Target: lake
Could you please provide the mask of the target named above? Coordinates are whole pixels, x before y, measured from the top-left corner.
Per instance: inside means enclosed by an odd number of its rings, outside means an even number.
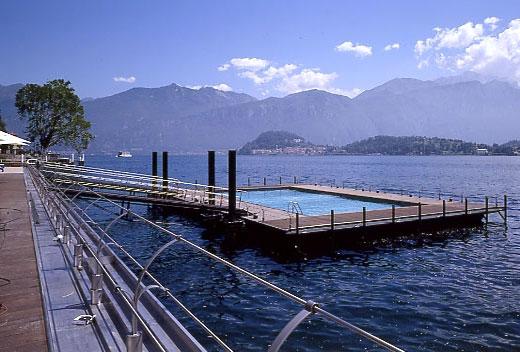
[[[259,183],[266,177],[268,183],[291,182],[295,176],[302,182],[342,185],[434,196],[458,199],[462,196],[477,200],[489,195],[492,203],[508,193],[510,209],[507,228],[499,216],[492,216],[489,226],[375,241],[318,255],[301,254],[297,259],[274,256],[264,249],[235,244],[223,233],[208,230],[195,220],[176,215],[154,215],[144,206],[132,206],[134,210],[164,223],[166,227],[211,251],[304,298],[319,302],[323,308],[406,350],[415,351],[520,351],[520,157],[436,156],[326,156],[317,157],[295,156],[237,156],[238,184]],[[300,307],[210,260],[199,256],[181,244],[174,244],[152,267],[152,271],[188,307],[235,350],[265,351],[282,327],[299,311]],[[286,351],[354,351],[377,350],[372,343],[315,316],[301,325],[284,346]],[[133,254],[143,262],[167,240],[163,235],[139,223],[122,221],[112,228],[111,234]],[[207,176],[207,160],[205,156],[170,156],[169,175],[186,181],[205,183]],[[124,160],[107,156],[89,156],[86,165],[136,172],[150,173],[151,156],[139,156]],[[209,350],[218,350],[192,322],[169,302],[164,301],[172,311]],[[216,155],[217,185],[226,185],[227,160],[225,155]],[[99,209],[94,214],[98,220],[107,220]]]

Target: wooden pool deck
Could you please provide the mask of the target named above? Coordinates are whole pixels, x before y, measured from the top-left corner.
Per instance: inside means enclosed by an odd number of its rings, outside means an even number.
[[[258,205],[254,207],[247,203],[241,207],[255,210],[257,217],[248,216],[243,219],[257,227],[280,233],[296,235],[329,232],[343,232],[351,230],[368,229],[373,230],[378,227],[392,225],[416,225],[433,220],[441,225],[452,226],[459,220],[461,224],[469,220],[478,221],[492,213],[497,213],[503,210],[503,206],[490,206],[484,202],[456,202],[449,200],[442,200],[431,198],[372,191],[316,185],[298,184],[292,185],[262,186],[251,186],[241,188],[246,191],[282,189],[289,189],[347,197],[361,200],[390,203],[395,204],[393,209],[390,205],[387,209],[352,212],[339,213],[310,216],[292,213]],[[259,214],[266,214],[260,217]]]

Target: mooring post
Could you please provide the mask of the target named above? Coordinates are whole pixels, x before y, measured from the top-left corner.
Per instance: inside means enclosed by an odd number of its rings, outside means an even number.
[[[153,178],[152,185],[152,190],[154,190],[155,192],[156,186],[156,179],[158,175],[158,153],[156,152],[152,152],[152,174]]]
[[[466,197],[464,201],[465,205],[465,215],[469,214],[468,213],[468,200]]]
[[[228,210],[231,217],[235,217],[236,207],[236,150],[229,150],[228,153]]]
[[[363,207],[362,216],[362,222],[364,228],[366,225],[366,207]]]
[[[163,192],[167,192],[168,190],[168,153],[167,151],[163,151],[162,156],[162,163],[163,183]]]
[[[419,201],[418,206],[418,216],[419,222],[422,218],[422,205]]]
[[[443,212],[443,217],[446,217],[446,200],[443,200],[443,207],[442,214]]]
[[[296,215],[295,221],[296,219],[295,223],[296,221],[295,225],[296,229],[296,234],[299,234],[299,214],[297,211],[295,215]]]
[[[334,229],[334,210],[331,210],[330,213],[331,229],[332,232]]]
[[[209,151],[208,152],[208,182],[209,200],[209,204],[214,205],[215,203],[215,193],[214,195],[215,189],[215,151],[211,150]]]
[[[485,196],[485,218],[486,224],[488,224],[489,216],[489,200],[488,196]]]
[[[508,195],[504,194],[503,206],[504,218],[504,223],[507,223],[507,196]]]
[[[392,204],[392,223],[395,223],[395,206],[396,205]]]

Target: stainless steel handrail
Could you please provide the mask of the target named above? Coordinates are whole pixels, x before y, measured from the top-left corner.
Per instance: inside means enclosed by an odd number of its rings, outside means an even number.
[[[308,301],[305,300],[269,282],[246,270],[210,252],[186,239],[180,235],[174,233],[156,224],[134,212],[128,211],[135,217],[166,234],[171,236],[191,248],[236,271],[258,283],[299,304],[305,307]],[[320,314],[327,319],[332,321],[370,340],[380,346],[392,351],[403,351],[403,350],[377,337],[354,325],[345,321],[322,308],[316,308],[316,312]],[[127,210],[118,204],[108,199],[102,195],[97,195],[118,208]]]

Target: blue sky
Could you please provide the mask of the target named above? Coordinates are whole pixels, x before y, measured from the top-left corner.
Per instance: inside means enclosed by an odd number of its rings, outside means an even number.
[[[71,81],[81,97],[102,97],[134,87],[156,87],[175,83],[191,87],[208,85],[258,96],[281,96],[304,89],[320,88],[341,94],[352,95],[357,91],[371,88],[394,77],[409,77],[429,79],[471,70],[486,74],[506,76],[520,82],[519,55],[520,25],[511,25],[512,21],[520,17],[520,7],[517,1],[252,1],[42,1],[5,0],[0,3],[0,84],[39,82],[61,77]],[[397,43],[392,50],[384,51],[385,46]],[[422,47],[418,47],[418,41],[423,41]]]

